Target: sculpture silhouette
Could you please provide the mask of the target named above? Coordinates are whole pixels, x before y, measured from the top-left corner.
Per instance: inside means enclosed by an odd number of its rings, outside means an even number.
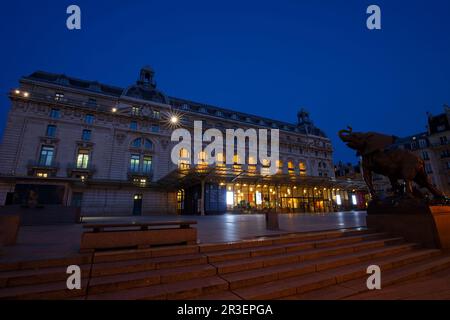
[[[395,137],[374,132],[353,132],[352,128],[348,126],[348,130],[340,130],[338,134],[341,140],[350,148],[356,150],[358,155],[362,156],[362,163],[363,177],[368,187],[372,198],[378,198],[373,186],[372,175],[373,172],[388,177],[395,193],[400,193],[404,190],[397,180],[402,179],[405,181],[406,195],[412,198],[417,197],[421,197],[421,193],[413,187],[413,182],[417,183],[420,187],[427,188],[433,195],[435,199],[445,199],[444,194],[434,186],[432,185],[427,176],[425,169],[424,161],[419,157],[407,150],[392,147],[396,139]]]

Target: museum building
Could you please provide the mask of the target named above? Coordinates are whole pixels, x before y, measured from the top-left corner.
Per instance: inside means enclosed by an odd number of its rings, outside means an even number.
[[[296,123],[289,123],[169,96],[156,88],[153,69],[144,66],[140,72],[137,82],[123,89],[93,81],[82,80],[64,75],[38,71],[20,79],[20,85],[9,92],[11,104],[0,150],[0,206],[29,206],[31,202],[41,207],[50,206],[79,207],[83,216],[141,215],[162,214],[219,214],[227,212],[251,213],[267,210],[296,213],[301,212],[321,213],[342,210],[364,209],[368,199],[364,183],[360,180],[335,178],[331,143],[323,131],[314,125],[305,109],[299,110]],[[233,165],[217,162],[209,165],[203,151],[195,156],[191,150],[181,149],[179,163],[171,163],[171,152],[175,142],[170,141],[174,128],[185,128],[192,132],[194,121],[202,121],[203,129],[216,128],[223,132],[227,129],[279,129],[280,157],[276,164],[278,171],[273,175],[261,174],[261,165],[254,159],[246,158],[243,165],[237,158]]]

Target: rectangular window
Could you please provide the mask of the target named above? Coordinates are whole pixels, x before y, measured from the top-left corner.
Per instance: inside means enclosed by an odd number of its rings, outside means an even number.
[[[147,174],[150,173],[151,173],[152,167],[152,157],[150,156],[144,156],[143,161],[143,172]]]
[[[42,146],[40,154],[39,163],[39,165],[46,166],[51,166],[53,162],[54,152],[54,147],[52,146]]]
[[[80,169],[86,169],[88,168],[89,160],[89,150],[81,149],[78,151],[77,160],[77,168]]]
[[[60,110],[58,109],[53,108],[52,110],[51,108],[50,116],[51,118],[58,119],[60,118]]]
[[[56,135],[56,126],[54,125],[49,125],[47,126],[46,135],[48,137],[55,137]]]
[[[159,125],[152,125],[151,127],[151,131],[157,133],[161,130],[160,129]]]
[[[431,164],[427,163],[425,165],[425,170],[427,174],[429,174],[433,173],[432,169]]]
[[[447,144],[447,137],[446,136],[442,136],[441,138],[440,136],[440,141],[441,145],[443,145]]]
[[[154,110],[153,109],[152,114],[153,118],[158,119],[160,119],[160,111]]]
[[[141,112],[141,109],[138,107],[132,107],[131,110],[131,115],[135,116],[139,116]]]
[[[423,161],[424,160],[429,160],[429,156],[427,151],[423,151],[422,154]]]
[[[56,93],[55,96],[55,101],[63,101],[64,99],[64,94],[62,93]]]
[[[85,123],[89,124],[93,124],[95,118],[94,115],[90,114],[87,114],[85,117]]]
[[[82,140],[85,141],[90,141],[91,139],[91,132],[92,134],[91,130],[84,129],[82,132]]]
[[[130,124],[130,129],[133,130],[137,130],[137,122],[135,121],[131,121]]]
[[[139,170],[140,160],[140,156],[136,154],[132,154],[130,160],[130,171],[133,172],[138,172]]]
[[[422,139],[420,139],[419,142],[419,147],[421,148],[425,148],[426,146],[426,140]]]
[[[89,98],[88,101],[88,105],[91,106],[97,106],[97,100],[93,98]]]

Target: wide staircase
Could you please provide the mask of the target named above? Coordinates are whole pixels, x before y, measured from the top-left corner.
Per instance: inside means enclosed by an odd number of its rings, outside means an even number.
[[[424,249],[415,244],[407,243],[402,239],[364,229],[348,229],[331,231],[300,233],[227,243],[155,248],[151,249],[112,251],[52,260],[0,264],[0,299],[181,299],[341,299],[348,298],[366,291],[366,270],[369,265],[379,265],[382,271],[382,288],[450,268],[450,256],[436,249]],[[67,267],[74,264],[81,267],[82,289],[67,290]]]

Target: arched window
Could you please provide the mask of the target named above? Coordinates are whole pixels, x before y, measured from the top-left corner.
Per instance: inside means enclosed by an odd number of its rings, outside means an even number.
[[[276,160],[276,165],[278,169],[282,169],[283,167],[283,162],[280,160]]]
[[[306,175],[306,164],[303,162],[299,162],[299,170],[301,175]]]
[[[202,151],[198,153],[198,160],[200,161],[197,161],[201,164],[202,164],[206,163],[207,159],[207,155],[205,151]]]
[[[292,161],[288,161],[288,169],[290,172],[294,171],[294,163]]]
[[[147,139],[145,139],[144,146],[144,148],[149,150],[153,149],[153,142],[151,140]]]
[[[190,165],[190,155],[189,151],[185,148],[181,148],[179,152],[179,156],[178,165],[180,169],[189,169]]]
[[[136,138],[138,139],[133,140],[131,144],[132,147],[136,148],[140,148],[142,145],[142,139],[140,138]]]
[[[179,152],[179,154],[180,158],[185,159],[189,159],[190,157],[189,151],[185,148],[181,148]]]
[[[225,162],[224,158],[224,154],[220,152],[218,154],[217,152],[216,159],[216,163],[219,164],[223,164]]]

